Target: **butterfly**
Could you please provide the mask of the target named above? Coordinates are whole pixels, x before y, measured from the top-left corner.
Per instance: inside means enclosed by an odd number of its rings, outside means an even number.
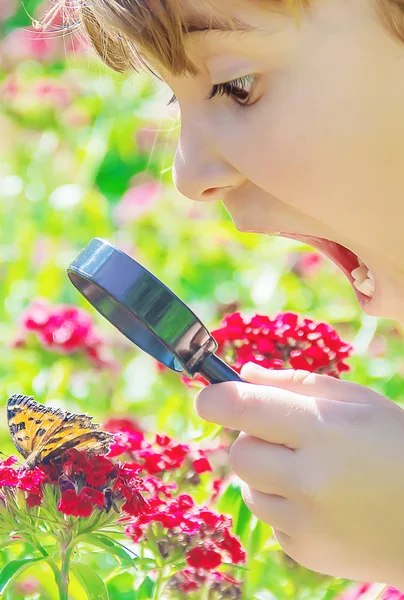
[[[32,396],[14,394],[7,401],[7,414],[8,424],[13,444],[21,455],[26,459],[25,466],[31,469],[40,464],[49,464],[50,460],[58,459],[66,450],[73,448],[86,451],[88,455],[105,453],[109,451],[110,444],[114,441],[114,434],[102,431],[99,424],[92,423],[92,417],[85,414],[77,414],[57,408],[49,407],[36,402]]]

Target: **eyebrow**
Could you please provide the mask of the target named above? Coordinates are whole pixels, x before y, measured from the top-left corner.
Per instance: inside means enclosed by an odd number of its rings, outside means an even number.
[[[212,20],[207,20],[200,17],[194,17],[187,20],[183,25],[183,30],[184,34],[189,34],[197,32],[219,31],[224,32],[246,32],[255,30],[254,27],[244,22],[237,19],[231,19],[231,25],[227,24],[222,21],[211,19]]]

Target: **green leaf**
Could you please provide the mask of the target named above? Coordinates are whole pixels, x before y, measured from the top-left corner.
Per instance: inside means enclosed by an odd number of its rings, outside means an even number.
[[[323,600],[332,600],[341,594],[344,590],[346,588],[352,583],[346,580],[345,580],[340,583],[339,584],[338,580],[333,580],[329,588],[326,592],[322,599]]]
[[[235,482],[231,482],[224,492],[220,499],[218,506],[219,510],[224,513],[233,515],[232,516],[236,519],[239,512],[240,503],[242,502],[242,499],[240,491],[240,486]]]
[[[133,577],[129,573],[125,572],[117,575],[110,579],[107,583],[107,588],[110,600],[134,600],[135,598],[134,584]]]
[[[249,529],[251,521],[253,515],[244,502],[241,497],[237,518],[235,524],[235,531],[236,535],[240,537],[240,539],[245,546],[247,542],[249,537]]]
[[[8,540],[0,544],[0,551],[2,551],[11,546],[19,544],[24,544],[28,543],[24,540],[18,539],[14,539],[16,540]]]
[[[107,589],[104,583],[97,573],[90,567],[82,563],[72,562],[71,565],[71,569],[75,576],[86,593],[89,600],[109,600]]]
[[[120,563],[125,566],[129,568],[136,566],[134,560],[124,548],[123,546],[114,540],[107,536],[102,534],[96,533],[98,534],[87,534],[80,537],[81,541],[102,549],[118,558]]]
[[[148,600],[152,599],[155,586],[155,582],[148,576],[146,576],[141,585],[137,590],[135,598],[138,600]]]
[[[0,575],[0,594],[3,593],[6,587],[10,582],[14,578],[15,578],[34,563],[44,560],[45,557],[40,557],[38,558],[24,559],[14,560],[10,562],[1,570]]]
[[[262,551],[267,541],[271,538],[272,534],[272,530],[270,526],[258,520],[257,521],[256,525],[250,535],[249,539],[248,550],[248,554],[250,557],[254,557]]]

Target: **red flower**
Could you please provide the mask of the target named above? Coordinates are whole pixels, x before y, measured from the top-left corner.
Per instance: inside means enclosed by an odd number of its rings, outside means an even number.
[[[62,469],[64,474],[68,477],[70,477],[77,474],[84,473],[88,470],[88,461],[85,453],[81,452],[74,448],[73,448],[63,453],[62,460]]]
[[[69,353],[81,351],[99,368],[116,366],[111,357],[105,355],[106,351],[102,341],[94,330],[91,316],[85,310],[67,305],[50,305],[45,299],[35,299],[22,314],[21,321],[24,336],[18,336],[19,343],[30,333],[34,333],[45,349],[60,353]]]
[[[164,459],[162,454],[155,453],[153,450],[145,450],[140,453],[141,457],[144,461],[143,468],[147,473],[151,474],[155,474],[164,471],[165,465]]]
[[[128,432],[141,433],[141,428],[137,421],[129,417],[119,417],[117,418],[110,418],[103,424],[103,429],[112,433],[116,433],[125,431]]]
[[[212,485],[213,493],[211,499],[212,502],[214,502],[220,494],[224,481],[223,479],[216,479],[212,481]]]
[[[116,466],[109,460],[105,457],[100,455],[93,455],[88,460],[88,467],[85,472],[86,478],[87,483],[92,486],[96,487],[100,487],[105,485],[110,476],[116,471]]]
[[[165,447],[163,446],[168,446],[171,442],[172,441],[170,437],[166,435],[162,435],[156,434],[156,443],[160,446]]]
[[[195,470],[196,473],[201,474],[205,472],[213,471],[209,461],[203,451],[199,451],[199,457],[194,460],[193,461],[193,466]]]
[[[140,492],[136,490],[132,490],[131,498],[128,498],[122,507],[122,510],[133,516],[137,517],[141,514],[147,513],[149,506],[148,502],[144,498]]]
[[[61,499],[58,505],[58,510],[64,514],[79,517],[88,517],[92,514],[93,506],[95,505],[101,508],[104,506],[104,496],[101,491],[85,486],[78,495],[74,489],[68,489],[62,493]]]
[[[231,562],[236,564],[241,562],[245,562],[246,558],[246,554],[241,544],[238,539],[231,535],[228,529],[224,527],[220,532],[222,539],[216,541],[217,546],[223,550],[227,551],[230,554]]]
[[[46,479],[46,475],[37,467],[33,469],[29,469],[21,468],[18,473],[18,478],[19,482],[18,487],[26,491],[31,491],[36,492],[40,486],[44,483]]]
[[[164,450],[165,469],[173,469],[180,468],[183,464],[187,455],[191,449],[187,444],[173,443]]]
[[[203,547],[198,547],[194,548],[187,553],[186,557],[188,565],[200,569],[211,570],[216,568],[222,563],[222,559],[221,555],[217,552],[208,544]]]
[[[41,505],[43,498],[43,494],[42,490],[38,490],[37,492],[30,492],[28,493],[26,498],[26,502],[29,507],[32,507]]]
[[[18,485],[19,481],[18,476],[18,472],[11,466],[15,461],[9,459],[13,459],[15,457],[9,457],[7,460],[0,464],[0,486],[4,486],[15,487]]]
[[[194,507],[194,501],[192,497],[190,495],[186,494],[182,494],[178,496],[177,500],[179,508],[184,511],[190,509]]]
[[[205,523],[210,526],[210,527],[215,528],[221,523],[221,519],[220,516],[213,512],[209,510],[205,509],[201,509],[198,514],[198,515],[203,521]]]
[[[62,457],[63,472],[65,476],[70,477],[73,475],[85,474],[86,482],[91,486],[96,487],[104,486],[110,476],[112,476],[117,467],[105,456],[97,455],[87,457],[85,453],[73,448],[64,453]]]
[[[110,446],[110,450],[106,457],[112,458],[123,454],[127,452],[134,452],[142,448],[144,444],[144,436],[142,432],[129,430],[123,430],[115,433],[115,442]]]
[[[18,458],[16,456],[12,455],[11,454],[8,458],[3,461],[0,461],[0,468],[5,467],[11,466],[18,462]]]
[[[126,535],[131,538],[134,542],[138,542],[142,537],[143,536],[143,532],[142,528],[137,525],[133,524],[131,524],[126,527],[125,532]]]
[[[61,470],[60,466],[56,464],[53,460],[50,460],[50,464],[43,465],[43,464],[38,467],[44,474],[46,478],[45,481],[50,484],[56,485],[61,474]]]

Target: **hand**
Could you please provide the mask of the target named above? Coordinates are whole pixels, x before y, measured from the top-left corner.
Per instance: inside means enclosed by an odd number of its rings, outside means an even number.
[[[196,396],[196,410],[204,420],[242,431],[230,450],[230,465],[243,481],[243,498],[250,510],[260,519],[273,527],[275,536],[287,554],[306,568],[325,574],[357,580],[386,583],[404,589],[404,412],[398,405],[365,387],[323,375],[291,370],[273,371],[248,363],[241,371],[242,378],[250,383],[228,382],[208,386]]]

